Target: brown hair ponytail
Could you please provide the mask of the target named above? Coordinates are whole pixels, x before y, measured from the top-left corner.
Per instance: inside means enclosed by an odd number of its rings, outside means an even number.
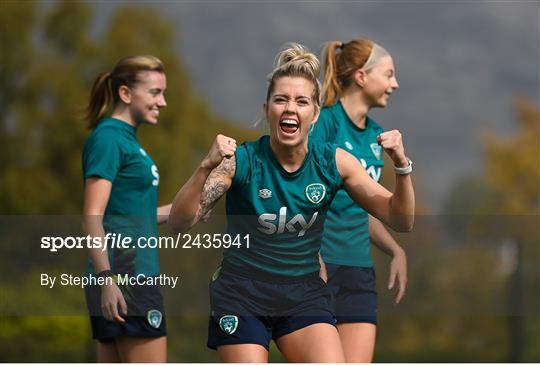
[[[112,71],[99,74],[96,78],[92,87],[89,102],[86,110],[85,117],[89,129],[94,129],[99,121],[111,111],[119,101],[118,89],[123,85],[130,87],[134,86],[138,81],[138,74],[143,71],[153,71],[164,72],[164,68],[162,62],[156,57],[149,55],[133,56],[126,57],[120,60]]]
[[[336,63],[337,49],[342,47],[343,43],[339,41],[332,41],[327,43],[323,50],[322,58],[324,67],[324,76],[322,88],[322,107],[334,104],[341,92],[341,87],[337,77]]]
[[[88,129],[94,129],[98,121],[103,118],[108,111],[112,108],[113,98],[110,80],[110,72],[105,72],[98,75],[95,80],[91,90],[90,99],[87,109],[85,118],[88,122]]]
[[[389,54],[386,50],[376,44],[371,40],[366,38],[359,38],[346,43],[335,41],[328,42],[323,49],[324,73],[324,77],[322,90],[323,100],[323,106],[328,106],[334,104],[341,95],[344,89],[350,85],[354,74],[358,69],[365,68],[367,72],[374,64],[378,63],[381,57]],[[341,51],[337,52],[338,47]],[[376,50],[376,52],[371,51]]]

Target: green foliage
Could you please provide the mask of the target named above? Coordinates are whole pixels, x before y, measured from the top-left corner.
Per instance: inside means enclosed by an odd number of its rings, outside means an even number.
[[[168,104],[157,127],[140,127],[139,138],[158,164],[162,181],[160,198],[164,203],[169,202],[208,148],[217,133],[227,133],[239,140],[253,139],[254,134],[233,126],[215,115],[193,91],[186,72],[174,49],[176,40],[173,25],[152,9],[122,7],[112,16],[102,39],[92,39],[90,33],[93,17],[89,7],[85,2],[61,1],[41,18],[36,15],[43,13],[37,2],[8,2],[2,5],[2,66],[0,78],[1,85],[0,102],[5,107],[0,119],[0,140],[3,146],[0,198],[0,209],[7,214],[50,214],[77,213],[81,211],[82,195],[81,151],[87,132],[81,117],[88,100],[90,87],[97,73],[111,69],[122,56],[137,54],[152,54],[162,59],[166,67],[168,82]]]
[[[0,353],[2,353],[2,361],[13,362],[19,362],[23,360],[29,362],[69,362],[92,361],[94,354],[92,342],[90,336],[90,325],[88,316],[82,314],[85,307],[81,289],[62,287],[57,291],[53,291],[42,288],[36,288],[40,272],[36,270],[26,273],[25,277],[16,282],[0,283],[0,292],[2,296],[0,303]]]
[[[2,1],[0,16],[0,104],[4,108],[0,118],[0,143],[2,150],[0,161],[0,208],[3,214],[79,214],[82,210],[82,187],[81,150],[88,133],[81,117],[86,106],[94,77],[100,72],[111,69],[121,57],[136,54],[153,54],[164,62],[168,80],[167,107],[161,114],[160,125],[153,127],[142,126],[138,134],[141,143],[152,155],[160,169],[160,202],[168,204],[210,146],[217,133],[227,134],[241,141],[255,138],[254,133],[234,126],[214,114],[193,91],[186,71],[175,50],[177,40],[174,25],[161,14],[149,8],[127,6],[119,8],[106,25],[98,39],[92,38],[90,30],[96,18],[88,4],[81,1],[59,1],[44,9],[37,1]],[[39,272],[57,272],[62,269],[77,267],[83,272],[86,265],[83,252],[55,257],[36,247],[38,230],[17,226],[2,230],[2,257],[8,261],[3,267],[0,285],[0,352],[4,361],[61,361],[75,362],[95,360],[95,344],[92,340],[82,290],[47,290],[39,287]],[[197,315],[180,321],[173,315],[169,321],[171,358],[177,361],[217,361],[216,354],[205,347],[207,313],[200,308]],[[198,257],[196,262],[190,262],[189,256],[178,259],[178,255],[164,255],[164,271],[173,271],[180,263],[190,269],[198,283],[206,282],[219,261],[219,252],[212,252],[211,258]],[[70,224],[77,232],[80,222],[75,216],[70,219],[58,219],[59,226]],[[13,270],[19,271],[22,263],[30,269],[16,276],[10,275]],[[172,303],[189,303],[172,295],[166,299]],[[193,282],[185,289],[200,294]],[[59,262],[61,258],[74,261]],[[207,305],[206,290],[203,301]],[[47,220],[35,219],[42,224]]]
[[[53,316],[49,317],[39,316],[9,317],[1,316],[0,321],[0,351],[2,355],[2,360],[6,362],[18,362],[22,361],[31,362],[69,362],[94,361],[95,357],[92,343],[89,335],[90,331],[89,320],[87,316]]]
[[[537,344],[540,337],[538,330],[539,322],[540,294],[536,288],[540,287],[540,273],[537,268],[540,256],[538,216],[540,209],[540,109],[522,99],[515,102],[518,128],[516,135],[500,137],[488,132],[483,139],[486,163],[484,175],[464,178],[456,183],[448,195],[444,223],[457,245],[445,254],[445,261],[460,265],[455,271],[443,265],[419,272],[418,275],[429,275],[429,281],[445,278],[440,287],[445,289],[436,295],[440,297],[444,291],[454,293],[454,297],[443,296],[445,304],[452,304],[458,298],[479,315],[460,325],[465,331],[457,333],[457,338],[466,339],[469,331],[475,331],[481,340],[496,351],[482,352],[486,355],[482,359],[473,356],[463,359],[467,361],[538,361],[540,357]],[[464,341],[459,347],[461,356],[468,343]],[[482,308],[487,309],[483,316],[478,312]],[[458,318],[459,323],[466,318]],[[459,362],[461,357],[453,357]],[[440,303],[433,303],[437,308]]]
[[[506,214],[539,214],[540,210],[540,111],[538,106],[532,105],[524,100],[516,100],[517,119],[520,129],[516,135],[508,138],[500,138],[490,133],[486,135],[484,143],[487,157],[486,174],[488,185],[499,193],[499,198],[496,204],[499,211]]]
[[[3,0],[0,13],[0,104],[3,108],[0,118],[0,208],[3,214],[80,214],[82,205],[81,149],[88,133],[81,118],[93,79],[99,72],[110,69],[120,57],[135,54],[152,54],[164,60],[168,79],[167,106],[161,114],[159,126],[142,126],[137,136],[160,168],[160,204],[168,203],[206,152],[217,133],[227,134],[241,141],[253,139],[256,134],[234,126],[216,115],[192,89],[188,74],[175,50],[178,40],[172,23],[154,9],[126,6],[118,9],[96,39],[91,36],[90,29],[97,17],[83,1],[57,1],[45,12],[38,2]],[[537,265],[539,257],[537,225],[525,219],[502,225],[489,235],[486,222],[469,219],[448,225],[459,245],[450,247],[439,245],[445,235],[439,228],[437,217],[419,216],[414,233],[396,236],[407,249],[409,257],[409,291],[405,300],[398,308],[391,305],[391,296],[385,288],[387,263],[377,256],[381,310],[376,356],[377,361],[506,361],[510,337],[504,302],[507,278],[496,274],[499,260],[490,238],[512,233],[520,238],[523,250],[524,306],[525,319],[523,361],[538,361],[539,317],[540,300],[536,288],[540,287]],[[77,314],[85,312],[81,290],[48,291],[35,289],[38,272],[60,270],[58,260],[47,261],[47,254],[36,249],[34,239],[23,239],[17,230],[0,226],[2,235],[2,281],[0,285],[0,351],[3,361],[95,361],[95,343],[91,340],[88,318]],[[538,109],[520,101],[517,105],[521,131],[506,140],[491,135],[485,138],[487,166],[485,176],[463,180],[452,192],[446,208],[450,214],[498,212],[509,214],[538,214],[540,199]],[[206,284],[222,256],[216,250],[192,252],[164,250],[161,255],[164,272],[190,275],[182,284],[182,291],[166,290],[170,361],[217,362],[217,354],[205,347],[208,303]],[[216,216],[204,229],[221,230],[223,206],[215,208]],[[84,259],[80,251],[68,266],[84,268]],[[36,308],[51,308],[49,315],[31,315]],[[18,276],[8,274],[24,264],[29,268]],[[273,345],[271,361],[284,361]],[[393,181],[391,169],[385,169],[385,181]],[[60,311],[74,316],[57,316]]]

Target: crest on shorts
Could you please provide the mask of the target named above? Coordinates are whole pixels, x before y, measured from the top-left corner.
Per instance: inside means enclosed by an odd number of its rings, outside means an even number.
[[[268,199],[272,197],[272,191],[268,189],[264,188],[259,190],[259,197],[263,199]]]
[[[234,315],[225,315],[220,318],[219,322],[219,326],[223,332],[224,332],[228,334],[233,334],[236,330],[238,326],[238,317]]]
[[[311,203],[316,204],[320,203],[324,198],[326,193],[326,188],[323,184],[319,183],[315,183],[308,185],[305,190],[305,192],[306,196]]]
[[[380,160],[381,158],[382,151],[382,147],[377,143],[373,143],[369,145],[373,153],[376,158],[376,159]]]
[[[162,314],[159,310],[152,309],[147,312],[147,318],[148,322],[152,327],[157,328],[161,325],[162,319]]]

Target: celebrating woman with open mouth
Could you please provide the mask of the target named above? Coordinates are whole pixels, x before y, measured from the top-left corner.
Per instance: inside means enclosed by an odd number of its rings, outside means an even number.
[[[225,249],[223,262],[210,285],[211,310],[208,346],[217,349],[222,360],[229,362],[268,362],[269,341],[274,340],[287,360],[293,362],[344,362],[344,357],[335,323],[330,291],[319,275],[320,266],[318,254],[321,244],[325,214],[336,192],[343,187],[357,204],[399,232],[412,229],[414,217],[414,194],[410,175],[396,175],[395,193],[391,193],[368,176],[360,162],[347,152],[329,143],[309,143],[308,134],[320,111],[319,60],[301,45],[291,43],[278,54],[275,68],[269,77],[264,113],[270,128],[270,135],[238,146],[233,138],[218,135],[208,154],[175,198],[169,219],[170,227],[177,232],[187,230],[208,214],[219,198],[227,194],[228,234],[249,235],[249,245]],[[383,147],[398,160],[407,161],[399,132],[384,135]]]

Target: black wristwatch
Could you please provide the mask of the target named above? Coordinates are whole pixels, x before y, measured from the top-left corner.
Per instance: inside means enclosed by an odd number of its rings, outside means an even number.
[[[96,274],[96,277],[100,278],[113,277],[114,275],[114,273],[109,269],[105,270],[104,270]]]

